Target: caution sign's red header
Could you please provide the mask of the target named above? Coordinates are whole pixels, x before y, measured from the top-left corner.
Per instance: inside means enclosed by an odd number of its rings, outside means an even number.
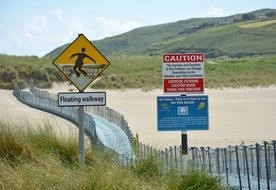
[[[176,63],[183,62],[181,63],[190,62],[204,62],[204,54],[202,53],[194,53],[196,54],[190,53],[169,53],[167,54],[163,54],[163,63]]]

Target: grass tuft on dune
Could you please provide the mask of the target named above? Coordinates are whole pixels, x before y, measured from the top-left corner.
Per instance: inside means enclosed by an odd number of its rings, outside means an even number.
[[[77,138],[74,136],[63,136],[56,134],[48,123],[42,126],[30,126],[28,122],[17,124],[11,121],[0,121],[0,189],[97,189],[105,190],[116,189],[188,189],[207,189],[226,189],[219,184],[217,178],[198,170],[190,170],[182,177],[172,170],[167,174],[162,174],[155,159],[153,158],[139,161],[137,165],[130,168],[120,166],[111,153],[105,153],[100,151],[91,145],[90,147],[86,148],[86,166],[79,165],[77,161],[77,151],[78,153]]]

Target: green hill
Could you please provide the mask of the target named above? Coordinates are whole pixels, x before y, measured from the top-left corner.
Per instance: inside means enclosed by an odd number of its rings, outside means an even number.
[[[204,52],[208,58],[223,56],[238,57],[257,55],[276,54],[276,24],[275,9],[263,9],[252,12],[225,17],[215,18],[195,18],[164,24],[138,28],[128,32],[101,40],[93,42],[104,55],[159,55],[165,52]],[[47,57],[56,57],[68,44],[54,50],[45,56]]]

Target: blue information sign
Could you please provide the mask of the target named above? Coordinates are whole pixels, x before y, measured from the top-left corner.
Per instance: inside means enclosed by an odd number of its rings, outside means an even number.
[[[209,126],[208,107],[208,96],[201,95],[203,96],[163,96],[157,97],[157,109],[158,127],[158,131],[176,131],[199,130],[208,130]]]

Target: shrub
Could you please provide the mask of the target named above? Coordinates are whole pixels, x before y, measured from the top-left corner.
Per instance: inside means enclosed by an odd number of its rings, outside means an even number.
[[[271,11],[267,13],[264,15],[268,17],[272,17],[276,16],[276,12],[275,11]]]
[[[141,177],[149,179],[153,177],[158,177],[156,176],[160,175],[160,169],[157,161],[152,156],[146,159],[140,159],[136,165],[132,166],[132,169],[135,174],[139,177]]]
[[[16,80],[16,72],[8,69],[8,70],[0,72],[0,79],[4,82],[12,82],[15,78]]]
[[[182,176],[181,180],[180,181],[177,185],[177,188],[175,189],[182,190],[212,190],[218,190],[225,189],[220,185],[220,181],[219,177],[213,176],[203,171],[194,169],[189,169],[186,173],[186,175]]]
[[[16,131],[12,129],[11,125],[2,121],[0,121],[0,158],[7,160],[10,163],[15,164],[21,159],[32,159],[33,157],[33,153],[31,152],[31,148],[28,146],[24,146],[23,140],[21,135]]]
[[[12,83],[13,87],[15,86],[21,88],[25,88],[27,86],[25,81],[20,79],[16,79],[18,80],[14,80]]]
[[[246,21],[247,20],[251,20],[256,19],[256,16],[255,15],[250,13],[245,13],[247,14],[243,14],[241,18],[242,20]]]

